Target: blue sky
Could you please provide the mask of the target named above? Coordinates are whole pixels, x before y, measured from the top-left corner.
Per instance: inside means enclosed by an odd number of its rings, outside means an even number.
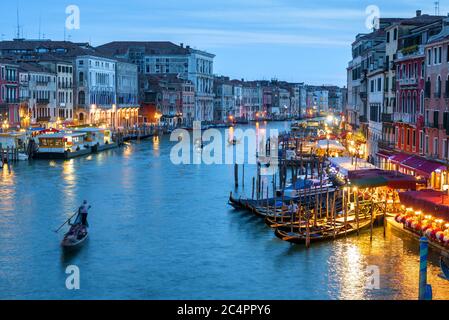
[[[346,85],[346,65],[350,58],[350,45],[357,33],[367,32],[365,25],[367,15],[364,10],[370,5],[378,5],[382,17],[411,17],[417,9],[430,14],[434,13],[433,0],[373,0],[369,1],[351,0],[317,0],[313,1],[293,0],[131,0],[124,1],[98,0],[74,0],[70,1],[52,0],[4,0],[2,4],[2,11],[11,13],[3,16],[0,22],[0,35],[2,39],[12,39],[16,33],[16,7],[19,7],[22,31],[25,38],[39,38],[39,20],[41,33],[48,39],[63,40],[66,15],[65,7],[75,3],[80,9],[82,28],[65,33],[73,41],[88,41],[95,45],[115,40],[166,40],[189,45],[216,54],[215,73],[251,80],[276,78],[289,81],[303,81],[313,84],[331,84]],[[441,1],[440,14],[449,13],[449,1]]]

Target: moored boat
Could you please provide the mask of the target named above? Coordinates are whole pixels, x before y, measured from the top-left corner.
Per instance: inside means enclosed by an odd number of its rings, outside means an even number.
[[[308,236],[306,231],[296,232],[292,232],[286,231],[281,228],[275,228],[275,235],[280,239],[291,243],[300,244],[304,244],[307,242],[307,238],[309,238],[311,243],[316,242],[330,240],[344,236],[353,234],[369,226],[371,222],[371,219],[363,219],[358,222],[358,228],[357,226],[357,222],[353,221],[345,224],[338,224],[334,227],[332,224],[321,227],[315,228],[310,225],[309,234]]]
[[[91,147],[86,145],[84,141],[85,133],[57,132],[59,133],[48,133],[37,136],[39,148],[35,156],[37,159],[68,159],[92,153],[91,152]]]

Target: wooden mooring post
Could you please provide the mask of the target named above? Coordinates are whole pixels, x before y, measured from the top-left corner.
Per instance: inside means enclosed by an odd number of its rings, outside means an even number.
[[[238,186],[238,165],[236,162],[234,165],[234,171],[235,185],[236,189]]]

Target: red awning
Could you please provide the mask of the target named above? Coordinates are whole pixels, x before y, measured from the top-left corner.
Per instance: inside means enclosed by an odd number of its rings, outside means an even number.
[[[396,153],[384,150],[381,150],[377,152],[376,155],[383,158],[388,159],[394,155]]]
[[[442,192],[433,190],[423,190],[419,191],[410,191],[399,193],[400,200],[402,205],[421,211],[425,214],[429,214],[442,219],[449,220],[449,197],[446,192]]]
[[[390,159],[393,163],[399,164],[404,161],[411,157],[410,155],[402,153],[398,153],[393,155],[392,155]]]
[[[428,160],[424,158],[419,156],[402,153],[398,153],[389,157],[392,163],[398,164],[402,167],[406,169],[412,170],[416,172],[416,174],[423,176],[430,179],[431,174],[437,170],[445,170],[446,166],[443,164],[434,161]]]

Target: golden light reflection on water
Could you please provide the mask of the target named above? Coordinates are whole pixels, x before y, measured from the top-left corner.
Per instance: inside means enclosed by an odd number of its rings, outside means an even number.
[[[123,154],[124,157],[128,159],[129,158],[131,157],[132,153],[132,146],[129,144],[125,144]]]
[[[72,205],[70,206],[75,206],[74,200],[76,197],[75,191],[77,182],[76,180],[75,167],[74,169],[75,163],[73,159],[66,161],[63,162],[62,178],[64,179],[63,190],[66,203]]]
[[[374,235],[373,242],[370,242],[369,232],[360,235],[337,241],[333,244],[333,254],[329,257],[328,266],[328,290],[330,295],[336,299],[352,300],[357,299],[409,299],[416,300],[418,295],[419,255],[419,242],[414,239],[405,237],[388,229],[386,238],[384,238],[382,229],[376,229]],[[443,280],[438,276],[441,272],[438,265],[439,254],[431,251],[428,269],[428,281],[433,287],[434,300],[449,299],[449,281]],[[380,274],[380,289],[371,289],[366,286],[370,276],[368,266],[378,266]],[[331,245],[327,243],[322,245]]]
[[[0,183],[0,205],[1,205],[0,209],[6,211],[12,211],[14,208],[15,189],[16,179],[15,174],[12,168],[8,164],[4,164],[3,169],[0,169],[1,176]]]
[[[160,156],[160,137],[158,135],[154,135],[152,140],[153,144],[153,154],[156,156]]]

